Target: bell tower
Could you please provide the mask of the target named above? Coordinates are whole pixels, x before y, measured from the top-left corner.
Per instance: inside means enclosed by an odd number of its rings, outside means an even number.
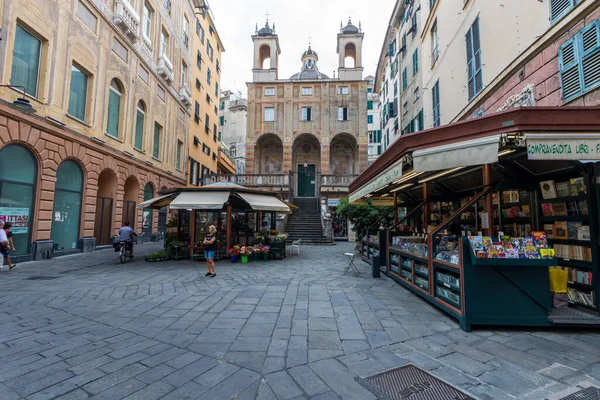
[[[253,81],[254,82],[272,82],[278,79],[278,57],[281,53],[278,37],[275,31],[275,23],[271,27],[267,19],[265,26],[259,30],[257,26],[255,33],[252,37],[254,45]]]
[[[340,32],[337,36],[337,51],[339,58],[338,78],[341,80],[362,80],[363,69],[362,62],[362,47],[364,36],[359,22],[359,27],[354,26],[350,18],[345,28],[341,22],[340,27]]]

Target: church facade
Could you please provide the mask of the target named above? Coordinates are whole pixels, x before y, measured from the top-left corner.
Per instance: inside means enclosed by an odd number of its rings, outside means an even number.
[[[340,66],[335,77],[330,77],[320,72],[318,66],[319,56],[310,46],[301,56],[301,71],[286,79],[279,79],[279,58],[281,54],[278,37],[273,26],[268,23],[251,37],[254,43],[253,81],[248,84],[248,107],[246,149],[246,174],[279,176],[287,182],[295,197],[318,197],[327,191],[344,192],[353,178],[364,170],[368,163],[367,103],[367,80],[363,80],[362,53],[363,31],[349,21],[346,26],[342,26],[337,37],[337,49]]]

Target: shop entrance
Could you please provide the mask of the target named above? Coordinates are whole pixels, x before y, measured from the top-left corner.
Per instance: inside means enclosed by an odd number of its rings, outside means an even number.
[[[298,165],[298,197],[315,197],[316,193],[316,167],[313,163],[305,166],[303,165]]]
[[[104,197],[98,197],[96,207],[96,217],[94,229],[94,236],[95,236],[97,245],[105,245],[110,244],[113,199]]]

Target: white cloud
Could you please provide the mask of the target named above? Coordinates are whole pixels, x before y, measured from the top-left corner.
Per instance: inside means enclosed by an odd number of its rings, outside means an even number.
[[[269,22],[274,23],[279,39],[282,53],[279,60],[279,79],[286,79],[301,69],[300,57],[308,46],[309,36],[312,36],[312,47],[319,55],[318,67],[321,72],[331,77],[335,66],[337,72],[338,56],[336,52],[337,36],[341,21],[346,26],[350,11],[353,24],[362,23],[362,29],[365,34],[363,46],[363,58],[364,76],[375,74],[376,68],[388,22],[396,0],[374,0],[367,2],[356,0],[306,0],[302,1],[276,0],[213,0],[209,2],[215,24],[226,50],[222,57],[222,66],[221,89],[246,92],[246,82],[252,81],[253,44],[251,39],[257,23],[259,30],[265,23],[265,13],[270,13]]]

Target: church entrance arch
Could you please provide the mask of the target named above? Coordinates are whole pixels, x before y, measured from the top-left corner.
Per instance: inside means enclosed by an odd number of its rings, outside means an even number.
[[[310,134],[301,134],[295,140],[293,144],[292,155],[292,161],[293,167],[297,172],[297,197],[315,197],[318,195],[317,190],[317,183],[318,175],[321,169],[321,151],[320,144],[317,138]]]

